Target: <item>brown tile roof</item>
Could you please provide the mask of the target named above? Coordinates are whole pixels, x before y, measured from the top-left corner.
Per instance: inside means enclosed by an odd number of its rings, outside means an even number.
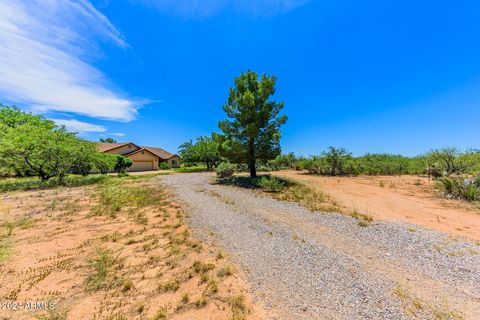
[[[174,156],[174,154],[170,153],[163,149],[155,147],[151,147],[143,146],[141,147],[147,150],[156,155],[162,159],[168,159]]]
[[[151,147],[143,146],[138,149],[139,150],[134,150],[130,153],[124,155],[128,156],[128,154],[136,153],[142,149],[144,149],[152,153],[160,158],[165,160],[169,159],[175,155],[163,149],[155,147]],[[97,150],[104,152],[120,147],[124,145],[130,144],[130,142],[118,143],[109,143],[97,142],[96,145]]]
[[[96,145],[97,150],[103,152],[119,147],[125,145],[130,144],[128,143],[109,143],[97,142]]]

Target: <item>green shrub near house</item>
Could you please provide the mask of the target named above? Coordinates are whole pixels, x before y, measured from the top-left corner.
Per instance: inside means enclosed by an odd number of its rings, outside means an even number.
[[[217,178],[222,179],[226,179],[232,177],[236,170],[236,166],[237,165],[226,162],[222,162],[217,166],[216,171]]]

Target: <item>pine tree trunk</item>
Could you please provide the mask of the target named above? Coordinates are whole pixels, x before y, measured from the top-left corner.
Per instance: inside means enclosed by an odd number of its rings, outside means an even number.
[[[250,177],[255,178],[257,175],[256,170],[256,166],[254,162],[253,164],[251,164],[249,165]]]

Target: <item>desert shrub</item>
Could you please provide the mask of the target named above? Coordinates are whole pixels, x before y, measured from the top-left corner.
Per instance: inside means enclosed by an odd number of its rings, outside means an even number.
[[[116,159],[116,163],[114,167],[115,171],[120,174],[121,173],[125,173],[126,169],[130,167],[133,163],[131,159],[128,158],[121,155],[115,155]]]
[[[181,173],[185,173],[200,172],[207,171],[207,168],[203,166],[181,166],[183,167],[175,168],[171,168],[173,171]]]
[[[348,173],[346,169],[347,167],[347,162],[352,159],[352,154],[345,149],[341,148],[329,147],[328,151],[327,151],[322,154],[327,164],[328,168],[328,174],[334,176],[340,175],[344,175]]]
[[[313,156],[309,159],[305,159],[303,160],[299,163],[300,169],[305,170],[310,174],[320,175],[325,174],[327,173],[328,169],[328,165],[325,159],[319,156]]]
[[[291,153],[287,154],[283,154],[278,156],[274,159],[267,162],[265,166],[261,166],[257,169],[260,171],[274,171],[290,169],[296,169],[298,168],[299,160],[292,151]]]
[[[256,183],[257,186],[259,187],[263,190],[270,192],[279,192],[283,190],[286,186],[287,184],[285,180],[277,177],[276,176],[272,176],[268,175],[270,176],[264,176],[260,177]]]
[[[448,148],[438,149],[430,151],[427,155],[429,162],[437,168],[438,168],[448,176],[454,174],[458,174],[469,173],[475,166],[475,159],[479,152],[472,152],[463,154],[457,149],[452,147]]]
[[[464,187],[462,195],[465,200],[469,201],[473,201],[477,200],[479,195],[479,191],[477,187],[473,184],[471,184],[469,185]]]
[[[408,173],[408,158],[399,155],[381,154],[366,154],[362,156],[354,159],[358,161],[358,172],[362,174],[373,175],[399,175]]]
[[[444,191],[447,196],[452,197],[459,199],[463,199],[469,201],[474,201],[479,200],[480,196],[480,189],[477,185],[475,180],[472,180],[460,178],[451,178],[445,177],[440,180],[441,185]]]
[[[159,165],[159,169],[162,170],[170,170],[170,166],[169,164],[165,162],[161,162]]]
[[[478,176],[473,180],[473,184],[478,188],[480,188],[480,175]]]
[[[232,177],[235,172],[236,168],[236,165],[226,162],[222,162],[224,163],[219,164],[216,169],[216,174],[219,179],[224,179]]]

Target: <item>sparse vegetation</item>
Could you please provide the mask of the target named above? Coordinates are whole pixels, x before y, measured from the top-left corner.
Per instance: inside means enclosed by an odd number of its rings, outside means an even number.
[[[247,188],[258,189],[270,193],[275,199],[297,202],[301,205],[313,211],[341,212],[341,208],[330,202],[327,196],[311,187],[297,181],[270,175],[266,175],[253,178],[245,176],[235,176],[229,179],[218,180],[218,183],[237,186]]]
[[[93,212],[97,215],[106,215],[112,217],[114,217],[118,211],[125,207],[140,208],[155,204],[156,201],[159,200],[159,195],[160,191],[156,191],[152,189],[139,186],[133,186],[131,185],[127,186],[116,180],[109,180],[99,185],[99,193],[98,191],[99,201],[98,205],[93,208]],[[148,221],[145,216],[142,216],[141,212],[135,212],[134,218],[137,223],[146,224]]]
[[[98,249],[96,256],[90,262],[90,267],[93,273],[87,278],[86,282],[86,286],[87,290],[91,291],[95,291],[99,290],[103,288],[108,288],[111,284],[112,279],[116,279],[115,273],[118,262],[111,251],[103,249]]]
[[[232,312],[232,320],[242,320],[246,319],[246,316],[248,311],[244,302],[245,298],[243,295],[237,295],[230,298],[230,304]]]
[[[222,268],[217,272],[217,276],[221,278],[223,277],[227,277],[232,275],[233,274],[233,270],[232,266],[228,265]]]
[[[153,320],[164,320],[168,319],[168,311],[167,307],[161,307],[156,313],[152,319]]]
[[[432,319],[439,320],[464,320],[463,314],[454,310],[450,309],[445,300],[440,303],[436,303],[433,301],[424,301],[417,297],[409,290],[401,285],[397,285],[392,291],[394,295],[400,299],[404,303],[405,307],[409,312],[415,316],[421,312],[425,317],[425,315]]]

